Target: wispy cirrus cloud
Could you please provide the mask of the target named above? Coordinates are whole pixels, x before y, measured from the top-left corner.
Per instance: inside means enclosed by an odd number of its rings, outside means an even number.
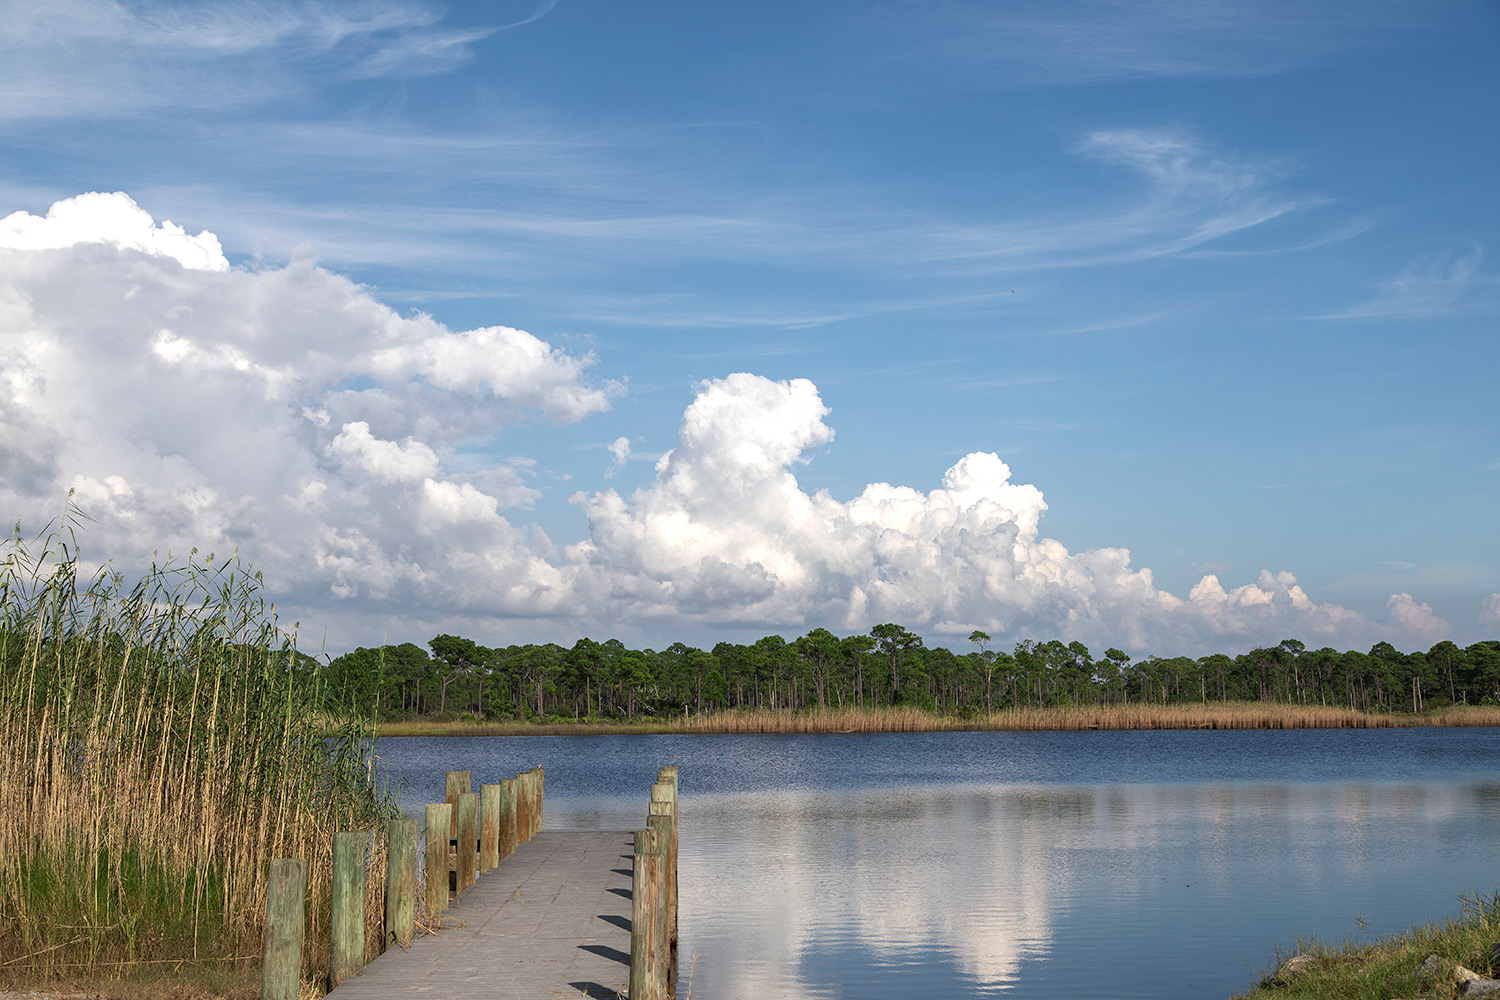
[[[348,120],[328,127],[272,126],[266,142],[248,143],[243,155],[290,140],[336,189],[308,204],[211,189],[171,193],[174,205],[186,197],[198,218],[220,215],[215,199],[233,200],[235,210],[224,237],[276,257],[303,243],[337,266],[398,265],[436,268],[429,294],[450,286],[570,283],[575,318],[592,322],[681,326],[803,328],[899,310],[967,307],[1026,297],[992,282],[995,275],[1116,266],[1239,246],[1243,237],[1325,207],[1325,198],[1289,188],[1290,167],[1276,160],[1219,152],[1213,144],[1182,130],[1141,128],[1091,131],[1069,145],[1072,155],[1101,164],[1105,172],[1089,205],[1023,213],[998,205],[979,217],[914,209],[874,186],[793,178],[779,190],[757,177],[712,169],[704,151],[669,146],[668,137],[648,129],[587,133],[532,122],[460,136]],[[825,275],[815,300],[780,299],[772,306],[714,286],[642,287],[636,270],[668,264],[697,268],[708,262]],[[446,164],[442,176],[402,184],[402,201],[359,196],[366,189],[386,190],[436,156]],[[476,184],[524,195],[524,208],[503,199],[476,205],[470,193]],[[919,290],[906,284],[917,276],[942,282]],[[864,279],[877,275],[890,280],[878,288]]]
[[[1347,309],[1321,317],[1332,319],[1406,318],[1490,314],[1500,312],[1500,277],[1483,270],[1484,248],[1475,242],[1464,251],[1423,256],[1413,261],[1399,273],[1381,282],[1379,295]]]
[[[1097,0],[1066,6],[1045,2],[990,4],[969,0],[934,3],[899,2],[886,5],[862,23],[887,36],[893,58],[925,61],[937,76],[1023,86],[1075,85],[1134,78],[1167,77],[1223,78],[1265,75],[1305,64],[1330,54],[1377,44],[1383,32],[1397,24],[1419,29],[1430,15],[1423,5],[1395,0],[1334,0],[1312,5],[1283,0],[1251,4],[1222,0]]]
[[[1323,198],[1312,194],[1292,195],[1279,190],[1290,168],[1274,160],[1222,154],[1198,137],[1174,128],[1103,129],[1087,133],[1075,146],[1077,154],[1126,168],[1146,185],[1135,201],[1081,219],[1036,219],[1019,226],[1001,223],[989,228],[988,241],[982,231],[973,256],[1015,261],[1019,268],[1125,263],[1194,251],[1298,211],[1326,204]]]
[[[4,0],[0,4],[0,41],[7,53],[0,65],[0,122],[18,122],[165,109],[241,108],[303,91],[317,80],[425,75],[446,72],[471,60],[474,43],[510,25],[464,28],[445,25],[441,8],[410,0],[377,0],[357,5],[312,2],[293,5],[256,0],[248,2],[165,3],[118,0],[61,0],[46,4]]]

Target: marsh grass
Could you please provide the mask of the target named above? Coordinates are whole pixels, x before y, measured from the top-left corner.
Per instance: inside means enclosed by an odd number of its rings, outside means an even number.
[[[257,978],[268,869],[272,857],[302,857],[308,865],[309,920],[304,969],[326,966],[331,843],[337,830],[373,827],[389,809],[375,794],[360,724],[316,719],[306,706],[308,658],[299,656],[259,592],[259,579],[235,562],[155,566],[131,588],[105,571],[84,573],[69,524],[64,522],[30,548],[15,536],[0,551],[0,982],[44,983],[198,968],[242,985]]]
[[[988,728],[1011,730],[1129,730],[1386,728],[1410,724],[1398,717],[1325,706],[1307,706],[1260,702],[1227,702],[1175,705],[1068,706],[1043,709],[1021,709],[998,713],[990,718]]]
[[[1011,731],[1388,728],[1418,726],[1500,726],[1500,707],[1456,706],[1421,715],[1382,714],[1325,706],[1303,706],[1264,702],[1226,702],[1176,705],[1078,706],[1008,709],[990,715],[944,716],[912,707],[851,708],[795,711],[731,710],[679,718],[624,722],[592,719],[573,722],[448,722],[421,720],[380,723],[379,735],[396,736],[622,735],[664,733],[730,734],[797,734],[1006,730]]]
[[[731,710],[704,715],[688,721],[681,729],[687,732],[738,734],[788,734],[878,732],[897,733],[982,728],[969,721],[948,718],[909,706],[890,707],[838,708],[799,711],[753,710]]]
[[[1454,968],[1461,966],[1481,976],[1495,977],[1500,970],[1492,965],[1491,946],[1500,932],[1500,894],[1475,892],[1472,896],[1460,896],[1461,913],[1443,923],[1425,925],[1373,942],[1347,941],[1333,946],[1301,939],[1291,950],[1278,951],[1276,966],[1296,954],[1312,958],[1305,975],[1282,982],[1276,978],[1276,967],[1267,971],[1257,986],[1242,996],[1259,1000],[1387,1000],[1392,997],[1454,998],[1461,995]],[[1422,965],[1430,955],[1438,955],[1437,970],[1428,970]]]
[[[1346,709],[1253,702],[1232,702],[1183,705],[1069,706],[1012,709],[968,718],[944,717],[910,707],[830,710],[806,712],[724,712],[692,720],[684,727],[685,731],[764,733],[897,732],[960,730],[1051,731],[1105,730],[1383,728],[1421,723],[1412,717],[1365,713]],[[1485,717],[1493,721],[1477,721],[1480,715],[1446,716],[1443,724],[1500,725],[1500,710],[1491,710]]]

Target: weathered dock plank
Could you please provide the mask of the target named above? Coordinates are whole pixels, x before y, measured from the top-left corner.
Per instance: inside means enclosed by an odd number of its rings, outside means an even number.
[[[579,997],[615,1000],[629,983],[632,833],[543,831],[467,889],[441,918],[441,930],[417,937],[407,951],[394,947],[330,993],[337,1000],[388,1000],[408,997],[437,1000]]]

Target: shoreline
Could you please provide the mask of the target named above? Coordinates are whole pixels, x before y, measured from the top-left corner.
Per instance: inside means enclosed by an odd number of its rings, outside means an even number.
[[[1299,938],[1291,949],[1277,949],[1277,968],[1267,970],[1255,985],[1230,1000],[1321,1000],[1332,997],[1366,1000],[1384,1000],[1389,997],[1442,998],[1465,995],[1468,980],[1480,979],[1493,988],[1492,977],[1500,973],[1500,953],[1492,944],[1500,925],[1500,892],[1475,892],[1471,895],[1459,894],[1460,913],[1439,921],[1430,921],[1370,941],[1346,940],[1337,944]]]
[[[629,721],[597,719],[531,721],[517,720],[394,720],[373,725],[374,736],[536,736],[818,734],[1010,731],[1091,731],[1329,729],[1500,727],[1500,706],[1454,706],[1417,715],[1367,712],[1328,707],[1241,702],[1235,703],[1166,706],[1072,706],[1001,711],[989,716],[945,716],[910,708],[838,709],[815,711],[734,710],[693,717]]]

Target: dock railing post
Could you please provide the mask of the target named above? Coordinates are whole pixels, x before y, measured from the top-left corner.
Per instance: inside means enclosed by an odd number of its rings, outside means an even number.
[[[530,841],[541,829],[543,802],[542,769],[537,766],[517,776],[518,785],[524,790],[517,810],[520,818],[520,837],[522,841]]]
[[[478,841],[479,835],[479,793],[465,792],[458,796],[458,810],[456,862],[456,888],[460,893],[474,884],[477,876]]]
[[[457,837],[458,810],[458,796],[471,791],[471,771],[463,771],[447,771],[445,777],[446,790],[445,795],[446,802],[452,807],[451,820],[450,839]]]
[[[369,838],[369,831],[337,832],[334,837],[332,862],[331,945],[332,949],[330,983],[333,988],[361,972],[364,966],[365,938],[366,867]]]
[[[530,840],[530,789],[529,772],[522,772],[515,777],[516,798],[516,841],[518,846]]]
[[[305,911],[306,869],[304,859],[274,859],[270,862],[266,918],[263,942],[263,957],[261,995],[262,1000],[296,1000],[299,992]]]
[[[545,772],[542,766],[535,767],[536,777],[535,833],[540,833],[543,826],[544,806],[545,796],[544,792]]]
[[[516,779],[504,779],[500,782],[501,790],[500,833],[500,856],[503,858],[515,853],[518,845],[517,825],[518,819],[517,805],[518,793]]]
[[[418,827],[417,820],[403,818],[389,821],[387,828],[387,867],[385,938],[382,951],[395,943],[404,949],[410,946],[414,931],[416,879],[416,854]]]
[[[480,794],[480,855],[478,868],[482,873],[496,868],[500,859],[499,841],[501,786],[497,784],[482,784]]]
[[[661,942],[660,957],[661,974],[668,996],[673,993],[676,982],[676,974],[673,966],[670,933],[670,914],[669,872],[672,831],[672,818],[669,805],[666,811],[654,811],[647,819],[647,827],[659,835],[662,845],[661,876],[655,887],[654,919],[655,927],[653,931],[654,939]],[[655,802],[652,806],[660,806],[665,804]]]
[[[660,781],[651,787],[652,808],[661,803],[668,807],[667,815],[671,818],[666,866],[666,877],[668,892],[668,908],[669,922],[668,939],[675,951],[677,940],[677,879],[678,857],[678,815],[677,786],[675,779],[668,781]]]
[[[663,930],[657,913],[665,851],[661,836],[654,830],[635,831],[632,888],[632,914],[629,992],[630,1000],[666,1000],[665,941],[659,936]]]
[[[425,907],[427,918],[432,920],[448,909],[449,871],[448,851],[452,806],[446,803],[426,805],[425,850]]]

